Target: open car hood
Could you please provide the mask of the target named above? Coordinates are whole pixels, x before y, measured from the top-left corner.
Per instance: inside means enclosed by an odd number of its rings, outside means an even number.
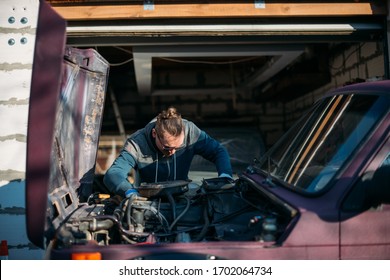
[[[100,131],[109,66],[105,59],[92,49],[78,49],[65,46],[65,21],[60,17],[44,1],[40,4],[30,99],[27,145],[26,188],[26,205],[27,233],[30,241],[39,247],[44,248],[44,238],[50,239],[50,233],[60,225],[72,211],[76,209],[83,197],[84,191],[90,191],[92,185]]]

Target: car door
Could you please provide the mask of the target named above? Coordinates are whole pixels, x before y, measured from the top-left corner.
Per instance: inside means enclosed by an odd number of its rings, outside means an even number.
[[[341,241],[340,254],[341,259],[390,259],[390,205],[389,201],[390,185],[390,139],[388,138],[384,145],[363,174],[361,179],[354,185],[352,190],[348,195],[342,206],[340,234]]]

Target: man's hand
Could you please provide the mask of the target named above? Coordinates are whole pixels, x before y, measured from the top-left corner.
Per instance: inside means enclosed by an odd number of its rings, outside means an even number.
[[[133,189],[129,189],[125,192],[125,196],[130,199],[132,200],[136,200],[145,201],[148,199],[145,197],[140,196],[140,195],[137,190]]]

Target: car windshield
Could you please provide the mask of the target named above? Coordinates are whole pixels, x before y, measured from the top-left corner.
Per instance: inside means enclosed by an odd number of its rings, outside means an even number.
[[[259,164],[261,169],[273,178],[283,182],[289,187],[307,193],[313,194],[325,189],[330,180],[336,176],[338,170],[343,167],[378,122],[389,109],[390,105],[390,100],[388,96],[350,94],[352,95],[339,95],[326,98],[316,104],[311,111],[294,126],[261,160]]]
[[[221,143],[227,150],[230,156],[233,173],[238,174],[242,172],[253,162],[254,158],[259,158],[265,154],[265,146],[261,135],[256,127],[248,126],[250,127],[242,126],[240,127],[220,127],[204,128],[205,131],[212,137]],[[207,176],[206,172],[214,172],[216,175],[216,169],[215,165],[198,155],[196,155],[193,160],[191,166],[191,171],[200,172],[204,173],[206,174],[201,174]]]

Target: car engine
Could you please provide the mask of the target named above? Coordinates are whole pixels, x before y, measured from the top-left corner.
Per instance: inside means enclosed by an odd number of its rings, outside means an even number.
[[[121,244],[142,244],[211,241],[245,241],[276,242],[281,235],[291,219],[291,213],[287,215],[287,210],[275,203],[271,203],[256,190],[248,180],[233,180],[226,178],[212,178],[203,180],[200,186],[187,181],[174,181],[142,184],[138,188],[139,196],[133,196],[129,198],[117,197],[106,197],[99,194],[94,194],[89,198],[87,203],[78,209],[57,232],[57,244],[64,246],[72,244],[81,244],[92,241],[100,245]]]

